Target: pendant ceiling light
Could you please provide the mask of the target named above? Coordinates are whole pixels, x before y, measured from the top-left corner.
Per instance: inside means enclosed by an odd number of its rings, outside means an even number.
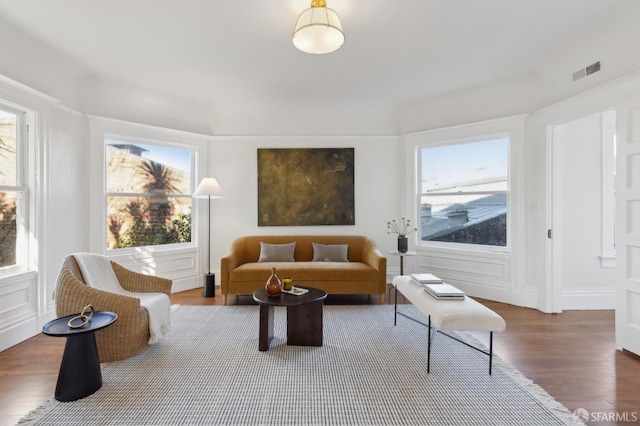
[[[304,10],[299,16],[293,34],[293,43],[295,47],[304,52],[314,54],[323,54],[333,52],[342,46],[344,42],[344,34],[337,13],[332,9],[326,7],[326,1],[322,0],[311,0],[311,8]]]

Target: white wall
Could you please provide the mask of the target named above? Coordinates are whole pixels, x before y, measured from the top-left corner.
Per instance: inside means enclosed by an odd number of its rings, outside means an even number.
[[[208,164],[208,174],[218,180],[227,198],[212,201],[212,256],[214,268],[219,271],[220,258],[227,254],[232,241],[238,236],[275,234],[282,235],[311,234],[349,234],[366,235],[375,240],[381,251],[393,250],[397,241],[386,233],[386,222],[392,218],[404,215],[400,201],[404,188],[399,179],[399,172],[396,166],[400,161],[401,146],[397,137],[302,137],[215,137],[209,151]],[[337,147],[354,148],[355,158],[355,226],[271,227],[258,227],[257,222],[257,148],[320,148]]]
[[[89,160],[89,128],[87,118],[81,114],[55,104],[50,111],[47,125],[46,166],[46,177],[44,196],[45,207],[37,210],[42,216],[45,233],[42,239],[41,278],[45,311],[52,311],[55,307],[52,296],[60,266],[64,258],[70,253],[89,251],[89,220],[90,216],[89,201],[90,188],[88,176],[91,170]]]
[[[87,120],[81,114],[61,106],[57,100],[3,77],[0,81],[0,98],[36,114],[36,125],[29,131],[36,136],[36,145],[31,153],[36,180],[31,192],[36,209],[35,219],[30,225],[30,236],[37,249],[31,261],[31,271],[0,278],[0,351],[38,333],[46,322],[56,317],[52,296],[62,259],[68,253],[88,250],[89,213],[89,186],[86,177],[89,173],[87,140],[88,136]]]

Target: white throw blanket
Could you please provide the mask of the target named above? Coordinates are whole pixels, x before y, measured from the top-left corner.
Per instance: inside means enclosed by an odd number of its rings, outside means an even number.
[[[150,335],[149,344],[154,344],[170,331],[171,327],[170,322],[170,299],[165,293],[136,293],[128,291],[121,286],[114,272],[109,259],[104,256],[91,253],[74,253],[73,255],[77,262],[83,276],[86,284],[91,287],[109,292],[128,296],[138,298],[142,307],[146,308],[149,314],[149,327]]]

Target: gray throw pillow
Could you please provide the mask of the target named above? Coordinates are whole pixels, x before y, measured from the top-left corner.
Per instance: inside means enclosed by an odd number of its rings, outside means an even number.
[[[345,262],[348,262],[347,256],[348,248],[348,244],[325,245],[313,242],[313,261]]]
[[[295,252],[296,242],[285,244],[272,244],[260,242],[261,247],[260,256],[257,262],[295,262],[294,253]]]

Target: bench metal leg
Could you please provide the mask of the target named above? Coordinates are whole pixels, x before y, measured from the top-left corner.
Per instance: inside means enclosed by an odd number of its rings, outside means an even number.
[[[397,300],[398,292],[397,287],[398,286],[394,285],[395,290],[394,301],[394,326],[398,325],[397,324]]]
[[[489,356],[489,373],[491,376],[492,372],[492,362],[493,356],[492,358],[493,340],[493,333],[491,330],[490,335]]]
[[[465,345],[479,352],[489,356],[489,374],[492,375],[492,363],[493,355],[492,357],[493,347],[493,333],[491,330],[490,333],[489,351],[487,351],[468,343],[454,336],[444,332],[440,330],[436,330],[440,333]]]
[[[430,373],[430,361],[431,345],[432,341],[431,322],[431,318],[429,314],[428,321],[428,348],[427,353],[428,351],[427,362],[427,373]]]
[[[431,323],[431,316],[428,314],[428,323],[425,323],[397,310],[397,303],[394,310],[394,326],[397,325],[397,316],[400,315],[412,321],[427,327],[428,331],[427,350],[427,373],[430,373],[430,361],[431,347],[434,341],[436,333],[440,333],[461,343],[477,351],[489,356],[489,374],[492,375],[493,347],[493,333],[491,330],[490,333],[489,350],[487,351],[472,345],[458,338],[443,331],[436,329]]]

